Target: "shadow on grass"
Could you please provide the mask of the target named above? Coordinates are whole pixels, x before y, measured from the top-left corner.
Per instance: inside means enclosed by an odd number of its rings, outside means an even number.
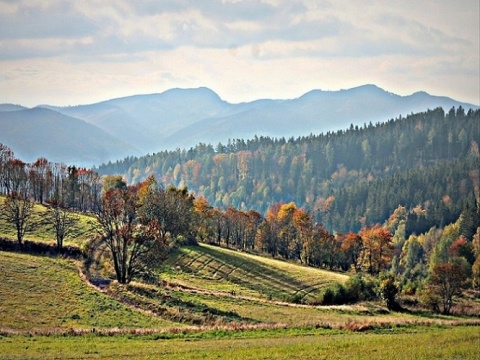
[[[297,302],[303,302],[306,296],[313,296],[317,290],[320,296],[320,288],[321,282],[315,284],[307,283],[276,269],[247,258],[236,256],[214,248],[199,247],[179,249],[173,256],[171,260],[175,265],[180,267],[184,272],[197,274],[209,278],[209,280],[220,281],[224,279],[232,283],[264,295],[268,298],[284,301]],[[198,262],[199,258],[203,261]]]
[[[199,303],[183,300],[176,297],[170,291],[153,286],[145,286],[133,284],[125,285],[114,284],[110,287],[110,291],[118,298],[128,304],[153,313],[158,316],[172,321],[194,325],[199,325],[204,326],[235,323],[242,324],[255,324],[259,322],[252,319],[242,317],[233,311],[224,311]]]
[[[20,245],[18,242],[3,238],[0,238],[0,251],[8,251],[28,254],[33,255],[37,255],[60,256],[68,258],[79,259],[83,259],[85,255],[82,252],[79,248],[74,246],[66,245],[59,249],[56,245],[47,243],[25,240]]]

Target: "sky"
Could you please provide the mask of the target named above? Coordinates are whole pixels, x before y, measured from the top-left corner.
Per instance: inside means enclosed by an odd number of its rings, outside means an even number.
[[[372,0],[326,1],[304,0],[202,0],[164,1],[86,0],[72,1],[50,0],[0,0],[0,103],[13,103],[31,107],[42,104],[67,106],[92,103],[128,95],[158,93],[174,88],[210,87],[224,100],[235,103],[263,98],[286,99],[296,98],[313,89],[338,90],[372,83],[398,95],[409,95],[419,90],[480,105],[480,5],[478,0]]]

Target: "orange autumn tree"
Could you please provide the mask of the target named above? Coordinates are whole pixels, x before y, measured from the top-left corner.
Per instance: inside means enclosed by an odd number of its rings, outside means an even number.
[[[200,196],[200,197],[195,198],[193,204],[194,208],[194,212],[196,215],[198,225],[197,226],[197,236],[201,241],[205,241],[209,239],[213,239],[215,236],[215,226],[214,217],[215,213],[213,208],[207,201],[204,197]]]
[[[298,247],[297,251],[301,251],[299,255],[300,261],[303,263],[308,263],[308,257],[306,249],[312,238],[313,234],[313,227],[312,216],[308,212],[303,209],[297,209],[293,215],[293,219],[294,225],[297,231],[297,239]]]
[[[361,238],[363,246],[361,257],[361,261],[363,268],[371,274],[376,274],[386,269],[391,262],[393,255],[393,251],[394,247],[392,243],[392,234],[385,228],[377,224],[373,226],[364,228],[360,231],[359,235]]]
[[[434,310],[446,315],[450,314],[451,309],[454,303],[454,297],[460,295],[462,290],[465,285],[465,281],[467,277],[464,269],[460,264],[452,263],[443,263],[435,266],[433,269],[428,280],[429,301]]]
[[[360,261],[363,248],[363,242],[361,236],[358,235],[352,232],[345,235],[341,247],[341,249],[346,257],[347,261],[351,264],[356,273],[360,270]]]
[[[279,253],[286,259],[295,258],[297,238],[297,232],[293,220],[294,214],[297,210],[295,203],[291,202],[290,203],[281,205],[280,209],[277,215],[277,220],[280,226],[278,235],[280,242]]]

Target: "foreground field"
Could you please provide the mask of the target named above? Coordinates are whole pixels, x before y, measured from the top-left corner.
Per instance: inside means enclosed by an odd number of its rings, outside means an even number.
[[[389,312],[380,304],[374,303],[332,307],[299,305],[271,300],[261,297],[249,297],[222,291],[213,291],[203,288],[190,288],[170,283],[163,286],[134,283],[124,286],[114,283],[102,292],[82,280],[75,265],[66,259],[5,252],[0,252],[1,275],[0,302],[1,318],[0,329],[7,333],[19,333],[42,334],[54,332],[67,333],[73,331],[116,329],[120,332],[124,329],[149,329],[157,332],[188,327],[198,329],[227,328],[232,329],[258,327],[312,327],[355,330],[397,326],[480,324],[479,319],[435,315],[424,313],[405,313]],[[200,255],[206,251],[217,251],[233,256],[228,251],[201,246],[196,250]],[[292,264],[281,263],[269,266],[270,271],[278,271],[276,266],[286,266],[300,272]],[[192,279],[201,283],[202,279],[191,274],[179,273],[186,280]],[[190,269],[194,272],[199,268],[192,265]],[[254,266],[252,258],[249,265]],[[255,278],[250,283],[255,284]]]
[[[435,327],[428,328],[417,327],[406,329],[401,328],[375,332],[357,333],[328,330],[276,330],[219,334],[205,333],[165,340],[162,336],[127,336],[101,337],[92,335],[67,337],[36,337],[14,336],[0,337],[0,351],[3,359],[49,359],[58,358],[81,359],[124,359],[128,358],[143,359],[300,359],[466,359],[478,359],[480,344],[480,331],[478,327],[453,327],[449,328]]]
[[[324,307],[283,302],[301,293],[301,299],[313,299],[329,284],[346,281],[347,276],[214,247],[203,245],[179,249],[166,261],[163,285],[135,283],[125,286],[114,283],[102,291],[89,284],[81,275],[74,261],[60,258],[0,251],[0,359],[49,359],[56,358],[89,359],[103,358],[168,359],[352,359],[477,359],[480,346],[480,320],[474,317],[442,316],[419,312],[401,313],[388,311],[379,303]]]

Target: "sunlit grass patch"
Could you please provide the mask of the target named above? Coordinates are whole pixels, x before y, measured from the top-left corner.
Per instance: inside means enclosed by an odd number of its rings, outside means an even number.
[[[364,359],[372,360],[389,359],[477,359],[480,340],[480,331],[475,327],[433,328],[418,327],[410,329],[393,329],[387,332],[368,332],[364,333],[326,330],[320,329],[296,329],[257,331],[243,333],[218,331],[211,333],[195,333],[182,335],[178,338],[166,337],[160,334],[143,336],[130,336],[126,335],[111,337],[89,335],[72,337],[46,336],[25,337],[21,336],[0,337],[0,352],[4,359],[103,358],[113,359],[122,358],[149,359],[269,359]]]
[[[222,291],[244,296],[260,297],[280,301],[313,302],[320,297],[323,289],[333,283],[343,283],[348,279],[348,275],[303,266],[278,260],[202,244],[196,247],[190,247],[179,249],[166,261],[169,268],[164,278],[174,282],[178,282],[189,286],[216,291]]]
[[[14,253],[0,252],[1,275],[0,300],[1,317],[0,328],[23,331],[59,328],[65,329],[72,328],[137,328],[170,327],[178,325],[172,322],[143,314],[90,287],[80,279],[77,269],[71,261],[58,258],[43,257]]]
[[[56,244],[55,233],[51,225],[45,222],[45,216],[47,212],[47,207],[39,204],[35,204],[33,216],[28,222],[34,224],[34,228],[32,231],[28,231],[25,235],[26,240],[38,241]],[[65,245],[72,245],[79,246],[84,242],[88,241],[97,234],[95,228],[96,221],[95,217],[90,215],[77,213],[71,213],[76,218],[77,222],[72,228],[71,234],[65,239]],[[16,234],[15,227],[0,218],[0,237],[1,237],[16,241]],[[5,197],[0,195],[0,205],[4,202]]]

